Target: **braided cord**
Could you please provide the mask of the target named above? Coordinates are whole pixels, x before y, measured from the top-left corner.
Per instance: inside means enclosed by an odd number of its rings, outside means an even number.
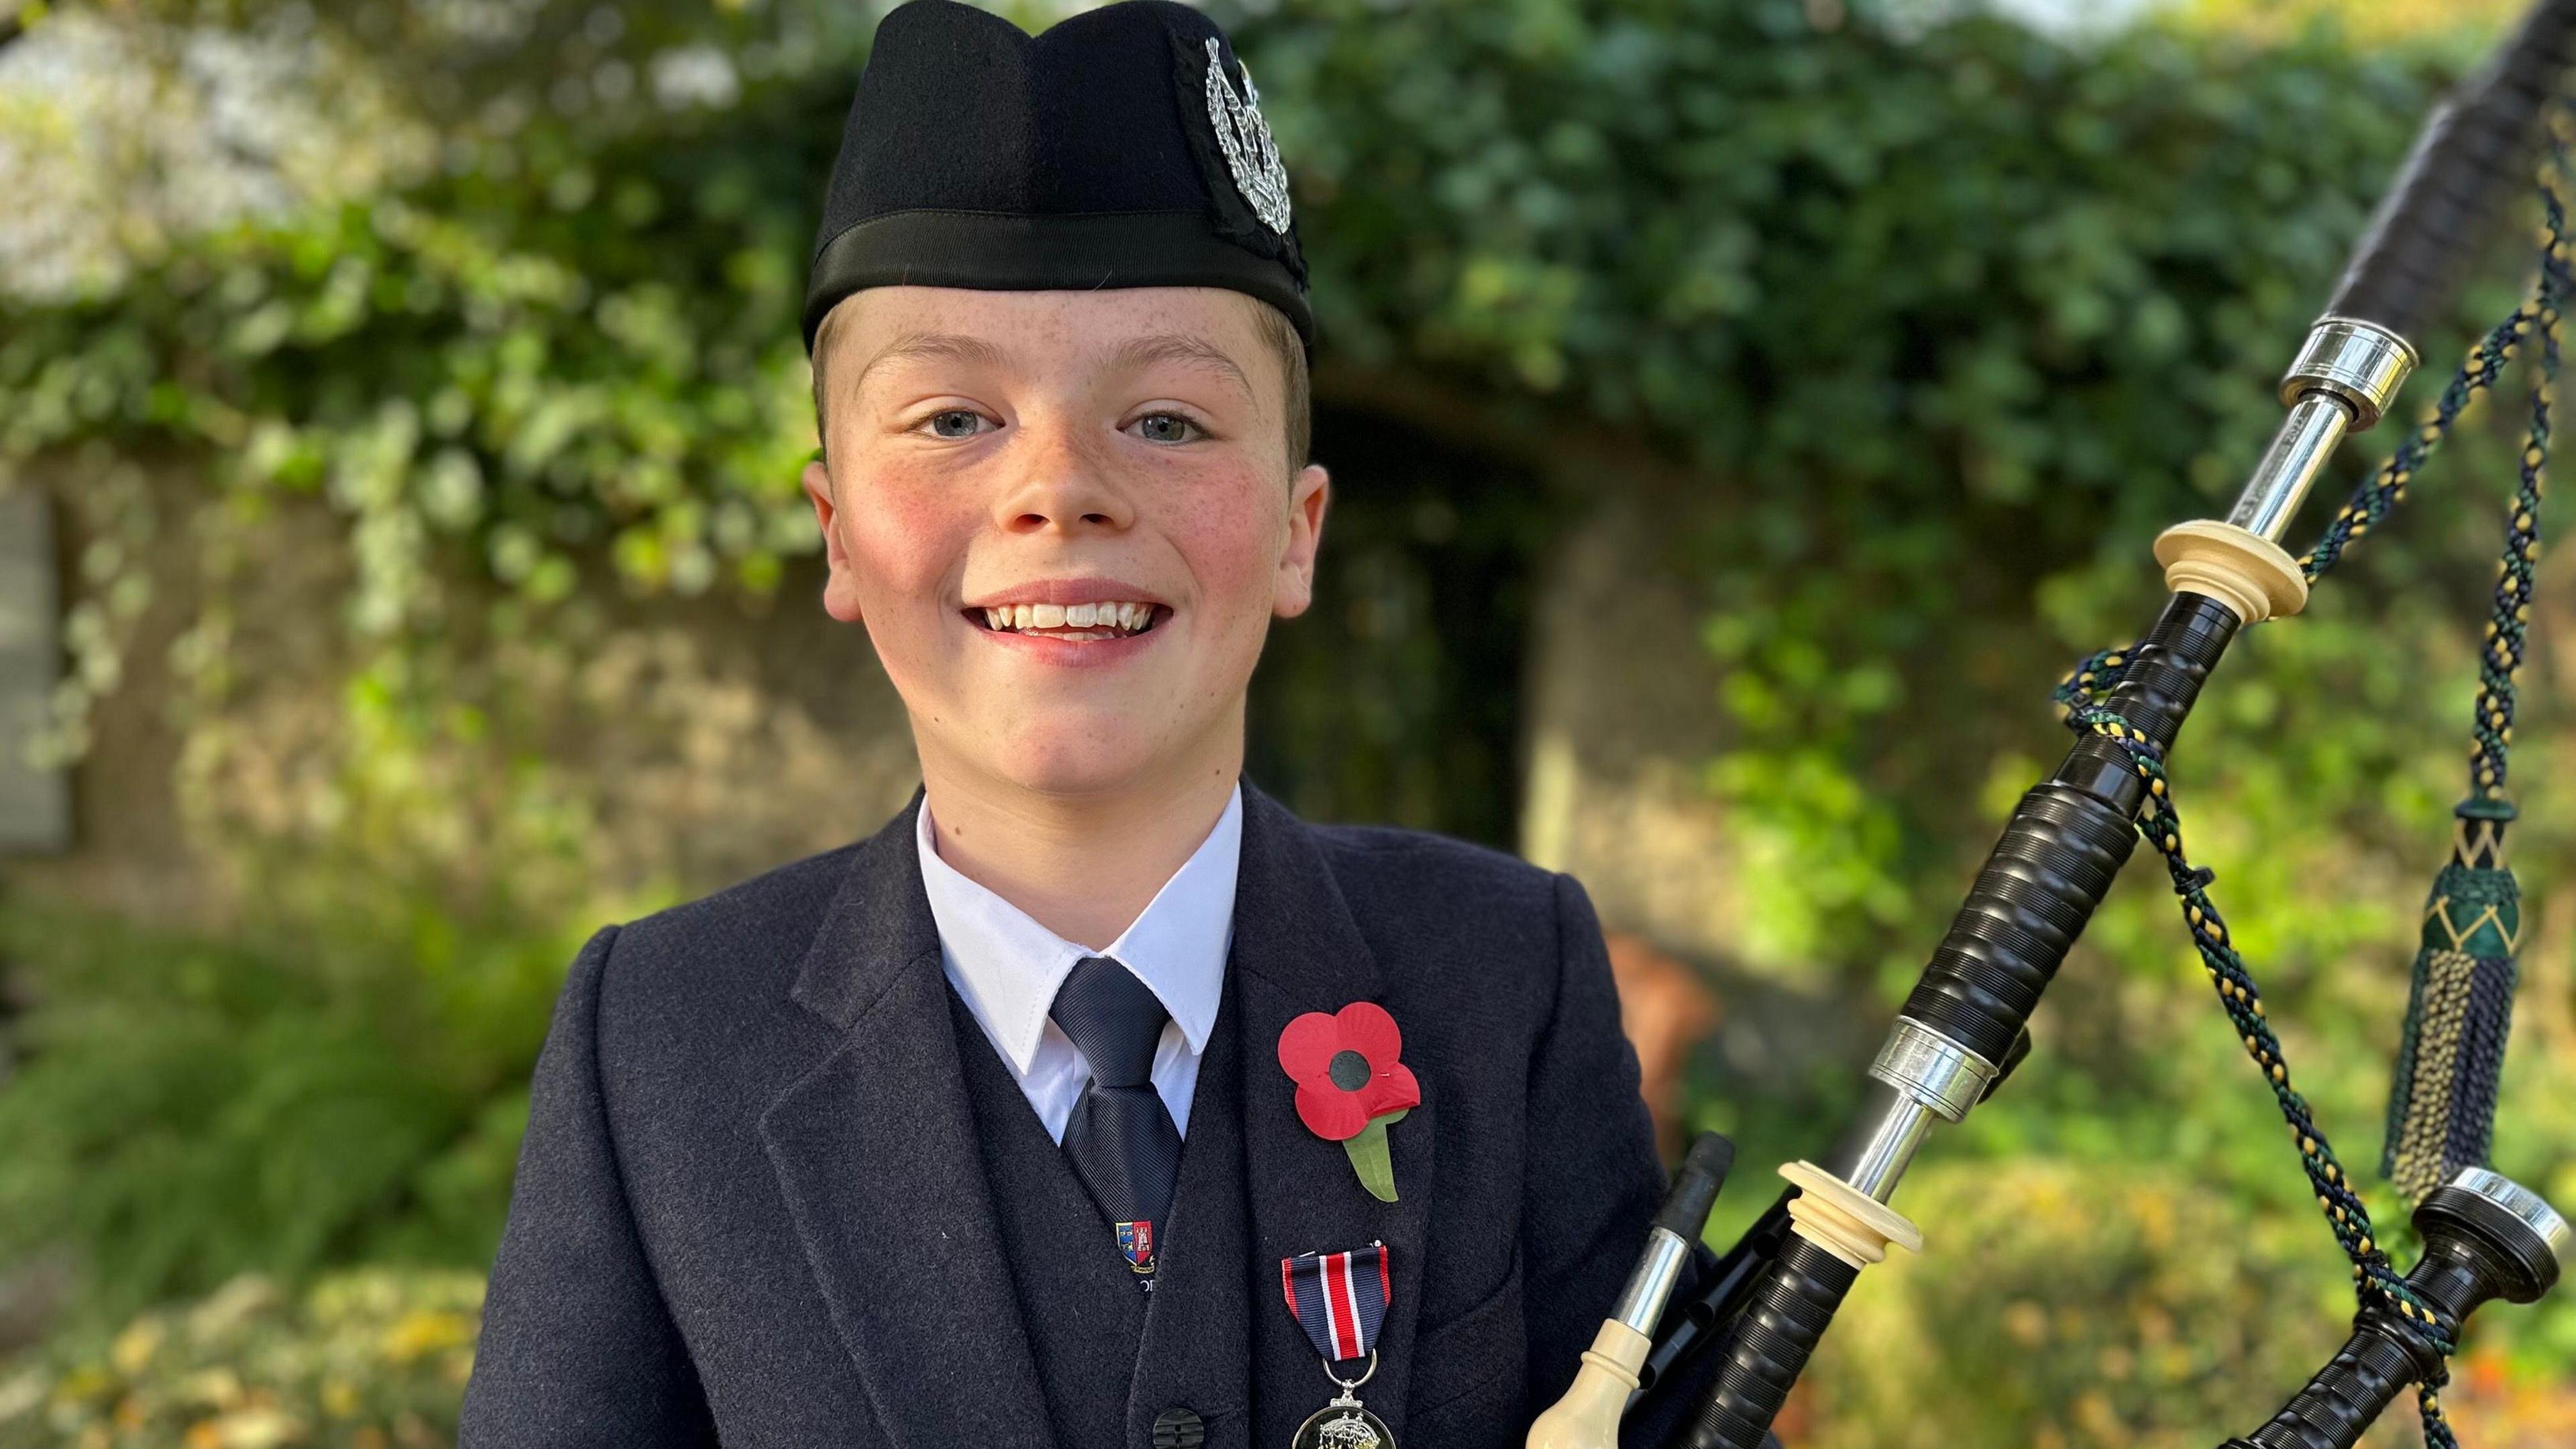
[[[2435,403],[2427,408],[2416,427],[2375,475],[2358,488],[2330,522],[2317,543],[2298,561],[2303,573],[2312,584],[2334,568],[2349,548],[2407,498],[2407,486],[2425,461],[2443,444],[2453,426],[2478,396],[2494,384],[2511,355],[2517,327],[2525,324],[2528,304],[2479,340]]]
[[[2293,1085],[2281,1043],[2266,1019],[2261,994],[2208,891],[2215,873],[2189,863],[2161,748],[2106,704],[2135,656],[2135,645],[2089,655],[2053,694],[2070,728],[2109,737],[2123,749],[2146,786],[2136,826],[2163,859],[2197,952],[2238,1037],[2272,1092],[2319,1204],[2351,1266],[2362,1305],[2382,1302],[2445,1362],[2417,1386],[2427,1449],[2459,1449],[2439,1401],[2459,1328],[2409,1287],[2378,1240],[2369,1212],[2306,1101]],[[2333,569],[2350,547],[2405,500],[2407,484],[2478,395],[2494,385],[2522,339],[2537,331],[2543,344],[2531,392],[2531,417],[2484,644],[2471,759],[2472,797],[2501,799],[2538,543],[2538,507],[2550,438],[2549,397],[2558,373],[2560,308],[2569,290],[2570,247],[2558,185],[2563,157],[2555,147],[2542,181],[2547,240],[2533,296],[2477,343],[2434,405],[2381,469],[2355,491],[2299,565],[2312,582]]]
[[[2148,787],[2138,815],[2138,829],[2164,860],[2196,950],[2245,1049],[2261,1072],[2295,1141],[2305,1173],[2340,1247],[2352,1263],[2357,1291],[2364,1301],[2383,1300],[2445,1359],[2454,1349],[2456,1328],[2408,1286],[2379,1243],[2368,1210],[2302,1094],[2295,1089],[2281,1043],[2268,1022],[2258,985],[2232,943],[2224,920],[2208,891],[2215,873],[2191,865],[2184,848],[2180,815],[2172,799],[2161,749],[2097,698],[2116,684],[2130,651],[2105,651],[2099,668],[2079,671],[2097,676],[2091,690],[2071,680],[2059,689],[2060,700],[2070,704],[2069,726],[2109,737],[2121,746]],[[2444,1374],[2429,1378],[2419,1391],[2429,1449],[2457,1449],[2435,1397]]]
[[[2541,340],[2540,359],[2532,377],[2529,426],[2519,460],[2518,482],[2486,628],[2470,755],[2471,797],[2489,802],[2502,800],[2508,772],[2507,752],[2517,701],[2516,678],[2524,660],[2532,590],[2539,545],[2538,514],[2552,432],[2551,401],[2560,367],[2560,310],[2568,292],[2570,245],[2565,233],[2563,207],[2555,187],[2542,189],[2549,241],[2535,298],[2525,303],[2512,324],[2517,341],[2536,330]]]

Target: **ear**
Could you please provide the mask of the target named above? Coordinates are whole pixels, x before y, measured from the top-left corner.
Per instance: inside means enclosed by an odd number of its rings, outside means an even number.
[[[1329,477],[1321,465],[1309,464],[1299,471],[1292,483],[1287,536],[1274,582],[1274,616],[1284,619],[1300,616],[1311,605],[1315,570],[1324,520],[1329,501]]]
[[[839,513],[830,473],[824,461],[817,459],[807,462],[799,480],[814,510],[825,545],[829,572],[822,599],[827,613],[837,621],[851,624],[863,621],[855,571],[837,525]]]

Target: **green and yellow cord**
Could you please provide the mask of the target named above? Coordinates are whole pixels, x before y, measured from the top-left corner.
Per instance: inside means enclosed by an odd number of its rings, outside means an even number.
[[[2299,565],[2312,583],[2335,567],[2350,547],[2405,500],[2407,485],[2479,394],[2492,387],[2524,339],[2538,333],[2543,350],[2532,388],[2532,416],[2484,648],[2471,759],[2471,811],[2490,817],[2500,805],[2538,541],[2538,512],[2550,435],[2549,393],[2558,372],[2560,308],[2570,289],[2570,247],[2560,193],[2569,119],[2563,109],[2553,115],[2553,153],[2541,172],[2546,241],[2533,294],[2513,315],[2481,338],[2433,406],[2380,470],[2355,491]],[[2208,892],[2215,874],[2188,861],[2161,749],[2105,703],[2137,654],[2135,645],[2093,654],[2068,674],[2054,695],[2070,728],[2109,737],[2128,754],[2145,787],[2136,826],[2163,858],[2196,949],[2241,1043],[2271,1089],[2322,1212],[2352,1267],[2362,1304],[2383,1303],[2445,1361],[2455,1349],[2458,1328],[2413,1291],[2389,1260],[2366,1207],[2303,1096],[2295,1089],[2281,1043],[2266,1019],[2260,992]],[[2449,1377],[2445,1366],[2417,1385],[2427,1449],[2458,1449],[2438,1398]],[[2501,866],[2500,837],[2490,832],[2481,857]]]

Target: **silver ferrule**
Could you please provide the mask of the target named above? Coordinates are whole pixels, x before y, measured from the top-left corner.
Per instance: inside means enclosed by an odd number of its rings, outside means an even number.
[[[2365,321],[2328,315],[2314,324],[2278,389],[2289,412],[2226,520],[2269,541],[2278,542],[2344,436],[2373,427],[2419,362],[2415,349],[2397,334]]]
[[[2366,431],[2378,422],[2404,382],[2420,363],[2416,351],[2401,337],[2377,325],[2357,319],[2327,316],[2314,323],[2303,347],[2279,385],[2282,403],[2292,407],[2312,392],[2322,391],[2343,401],[2352,413],[2351,432]]]
[[[1952,1123],[1961,1121],[1997,1076],[1996,1065],[1920,1021],[1899,1016],[1868,1074],[1912,1097]]]
[[[2491,1169],[2475,1166],[2462,1168],[2453,1178],[2449,1186],[2470,1191],[2503,1209],[2527,1227],[2563,1269],[2570,1261],[2570,1248],[2576,1248],[2576,1230],[2539,1195]]]
[[[1936,1120],[1961,1121],[1997,1077],[1996,1065],[1920,1021],[1899,1016],[1869,1071],[1871,1083],[1860,1114],[1827,1165],[1840,1178],[1877,1201],[1886,1202]]]
[[[1669,1229],[1659,1226],[1650,1229],[1646,1248],[1615,1305],[1611,1318],[1642,1335],[1651,1336],[1690,1254],[1690,1245]]]
[[[1885,1083],[1872,1080],[1862,1108],[1842,1142],[1823,1165],[1836,1176],[1878,1202],[1887,1201],[1938,1117],[1926,1104]]]
[[[2277,543],[2354,420],[2346,404],[2328,391],[2312,391],[2295,402],[2226,521]]]

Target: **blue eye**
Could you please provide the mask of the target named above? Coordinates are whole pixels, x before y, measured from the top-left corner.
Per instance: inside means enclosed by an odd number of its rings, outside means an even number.
[[[1186,417],[1173,413],[1158,413],[1147,415],[1137,421],[1139,435],[1148,441],[1160,443],[1183,443],[1203,434],[1203,430]]]
[[[980,414],[968,409],[948,409],[933,414],[926,420],[933,435],[945,439],[961,439],[973,437],[980,431],[985,420]]]

